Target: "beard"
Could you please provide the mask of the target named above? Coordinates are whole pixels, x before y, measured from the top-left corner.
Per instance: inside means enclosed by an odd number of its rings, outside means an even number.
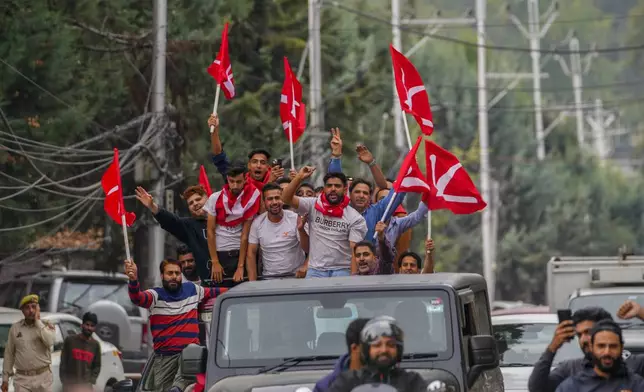
[[[603,356],[599,357],[592,355],[592,360],[593,364],[603,372],[613,375],[620,371],[622,367],[622,357],[620,356],[616,358],[608,355]],[[603,360],[607,359],[611,359],[612,360],[610,365],[606,365]]]
[[[341,203],[345,195],[333,192],[330,192],[325,194],[326,199],[330,205],[336,205]]]
[[[382,354],[377,357],[371,360],[373,366],[380,371],[385,371],[393,367],[396,363],[396,359],[391,356],[387,354]]]
[[[83,336],[87,337],[87,338],[91,337],[93,332],[87,329],[82,329],[82,332]]]
[[[162,280],[162,284],[165,290],[169,291],[170,292],[175,292],[179,291],[182,285],[182,281],[173,281],[175,280],[170,281],[166,280]]]
[[[191,267],[187,267],[182,270],[182,272],[187,279],[192,280],[196,280],[196,279],[198,276],[196,270],[196,268]]]

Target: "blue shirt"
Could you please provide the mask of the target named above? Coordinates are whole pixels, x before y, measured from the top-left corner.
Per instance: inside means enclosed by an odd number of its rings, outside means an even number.
[[[386,222],[388,219],[403,201],[405,193],[396,194],[395,192],[391,192],[385,198],[375,204],[371,204],[362,214],[366,221],[367,227],[367,232],[364,239],[375,244],[376,240],[374,237],[376,224],[383,219],[384,213],[389,202],[394,195],[395,194],[396,196],[385,219]],[[341,159],[332,157],[328,168],[328,172],[342,172]]]

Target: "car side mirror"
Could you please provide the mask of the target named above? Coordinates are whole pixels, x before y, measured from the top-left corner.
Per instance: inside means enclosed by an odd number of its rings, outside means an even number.
[[[134,389],[134,384],[132,379],[125,379],[112,384],[112,390],[116,392],[132,392]]]
[[[207,348],[205,347],[194,344],[190,344],[183,349],[181,357],[181,371],[182,375],[193,378],[197,375],[206,372],[207,356]]]
[[[470,337],[469,349],[470,359],[470,369],[467,375],[468,388],[472,388],[479,376],[485,371],[493,369],[499,366],[499,356],[496,342],[493,336],[487,335],[479,335]]]

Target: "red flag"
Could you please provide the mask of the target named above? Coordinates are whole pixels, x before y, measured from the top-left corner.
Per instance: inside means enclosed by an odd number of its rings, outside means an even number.
[[[402,164],[396,180],[393,184],[393,188],[397,193],[410,192],[423,194],[423,199],[429,196],[431,189],[427,183],[423,174],[418,165],[416,158],[416,154],[420,145],[422,138],[420,135],[416,142],[405,158]]]
[[[470,214],[484,209],[487,205],[480,194],[470,177],[456,156],[431,141],[425,141],[426,158],[427,168],[427,178],[432,187],[431,196],[428,205],[430,210],[448,209],[456,214]]]
[[[113,161],[107,169],[102,178],[101,183],[106,196],[104,200],[104,208],[109,217],[119,224],[122,224],[122,216],[125,215],[127,226],[131,226],[134,222],[136,218],[136,214],[125,211],[122,189],[119,162],[118,149],[115,148]]]
[[[291,141],[289,137],[289,125],[292,125],[292,143],[296,143],[299,138],[303,133],[306,126],[306,115],[305,106],[302,101],[302,87],[296,76],[292,71],[287,58],[284,56],[284,63],[285,77],[283,87],[281,92],[280,109],[280,116],[287,140]]]
[[[207,68],[207,72],[213,77],[222,88],[226,99],[231,100],[235,95],[235,90],[234,81],[228,48],[228,23],[226,21],[222,34],[220,49],[216,58],[211,65]]]
[[[405,56],[390,45],[390,49],[395,79],[396,88],[400,102],[402,110],[413,115],[421,128],[422,133],[426,135],[432,135],[434,127],[432,114],[428,95],[421,77],[415,67]]]
[[[199,183],[203,186],[206,191],[208,196],[209,196],[213,193],[212,192],[207,175],[207,174],[203,165],[201,165],[200,170],[199,179]]]

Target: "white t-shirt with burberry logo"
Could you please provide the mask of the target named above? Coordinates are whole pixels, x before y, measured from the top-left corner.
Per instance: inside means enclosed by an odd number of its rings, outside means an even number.
[[[326,216],[315,208],[316,198],[306,198],[300,197],[297,212],[301,215],[308,214],[310,244],[309,251],[309,268],[325,271],[350,268],[352,255],[350,242],[356,243],[363,240],[367,232],[367,225],[363,216],[351,206],[346,207],[341,218]]]

